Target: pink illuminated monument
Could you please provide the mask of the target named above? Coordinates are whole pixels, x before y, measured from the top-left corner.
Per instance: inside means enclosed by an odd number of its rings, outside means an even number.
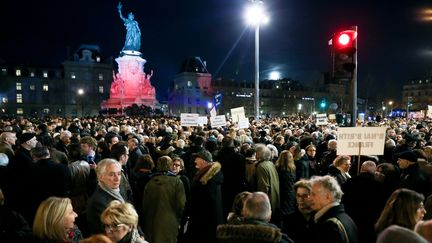
[[[123,114],[123,109],[134,104],[139,106],[144,105],[154,108],[157,104],[155,89],[151,84],[150,80],[153,74],[152,70],[149,75],[144,72],[144,67],[146,60],[141,57],[140,47],[141,45],[141,33],[137,23],[134,19],[133,13],[129,13],[128,18],[124,18],[121,13],[121,3],[119,3],[118,10],[121,18],[124,22],[127,31],[125,43],[119,57],[115,59],[118,65],[118,72],[113,71],[113,82],[111,83],[110,96],[108,100],[102,102],[101,107],[103,109],[110,109],[114,108],[119,110]]]

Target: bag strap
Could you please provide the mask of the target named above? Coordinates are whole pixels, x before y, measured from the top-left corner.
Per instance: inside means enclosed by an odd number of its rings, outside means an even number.
[[[348,243],[349,243],[349,238],[345,228],[341,221],[337,218],[335,217],[333,217],[326,220],[327,223],[329,221],[335,223],[338,227],[341,232],[343,232],[343,234],[345,237],[345,242]]]

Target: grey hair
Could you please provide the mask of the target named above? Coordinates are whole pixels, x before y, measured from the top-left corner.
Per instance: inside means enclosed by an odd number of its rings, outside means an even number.
[[[121,169],[121,165],[117,160],[109,158],[107,158],[102,160],[97,164],[96,170],[97,178],[99,178],[103,175],[104,175],[106,171],[106,167],[111,164],[115,164],[116,165]]]
[[[270,150],[272,155],[272,158],[277,158],[279,156],[277,148],[273,145],[271,144],[267,144],[267,146]]]
[[[310,181],[312,186],[316,184],[318,184],[322,186],[322,187],[333,195],[333,202],[335,202],[340,203],[343,195],[343,193],[340,186],[335,178],[329,175],[325,175],[327,176],[313,176]]]
[[[258,144],[255,149],[256,151],[256,157],[258,161],[267,161],[271,160],[272,156],[272,152],[271,151],[266,145],[262,144]]]
[[[249,219],[253,219],[262,220],[267,222],[270,220],[272,212],[271,209],[271,205],[267,194],[263,192],[255,192],[250,195],[247,198],[244,204],[242,212],[245,218]]]

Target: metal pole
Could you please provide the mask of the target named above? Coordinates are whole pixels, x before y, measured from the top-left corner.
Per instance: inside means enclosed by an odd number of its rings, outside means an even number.
[[[353,57],[354,60],[353,61],[356,66],[353,72],[352,87],[352,126],[354,127],[356,126],[357,114],[357,84],[358,64],[357,56],[358,50],[358,46],[357,37],[355,40],[355,50],[356,50]],[[358,32],[358,26],[354,26],[354,30],[357,34]]]
[[[258,112],[260,111],[259,108],[260,104],[259,103],[259,24],[257,24],[255,30],[255,116],[256,120],[259,120],[260,113]]]

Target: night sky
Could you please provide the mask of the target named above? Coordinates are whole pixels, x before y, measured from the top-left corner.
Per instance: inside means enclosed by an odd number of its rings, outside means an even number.
[[[388,99],[400,100],[402,83],[412,78],[423,78],[432,73],[432,22],[419,19],[421,9],[427,7],[432,8],[432,1],[415,0],[411,1],[334,0],[265,0],[265,4],[271,20],[269,24],[261,28],[260,43],[261,78],[266,79],[271,71],[280,71],[283,77],[292,78],[309,85],[330,69],[330,49],[327,42],[336,30],[354,25],[359,25],[358,45],[359,73],[359,97],[378,96]],[[167,87],[178,71],[182,61],[189,56],[199,56],[207,62],[207,68],[214,76],[241,81],[246,80],[252,81],[254,76],[254,31],[246,26],[243,16],[244,9],[248,2],[244,0],[159,0],[155,1],[141,0],[124,0],[123,5],[123,15],[133,11],[142,31],[142,54],[147,61],[146,70],[154,69],[152,83],[156,87],[158,100],[166,100]],[[117,57],[124,43],[125,29],[116,9],[118,1],[105,0],[43,1],[7,1],[0,4],[0,62],[59,66],[67,57],[68,47],[72,53],[81,44],[96,44],[100,46],[104,55]]]

